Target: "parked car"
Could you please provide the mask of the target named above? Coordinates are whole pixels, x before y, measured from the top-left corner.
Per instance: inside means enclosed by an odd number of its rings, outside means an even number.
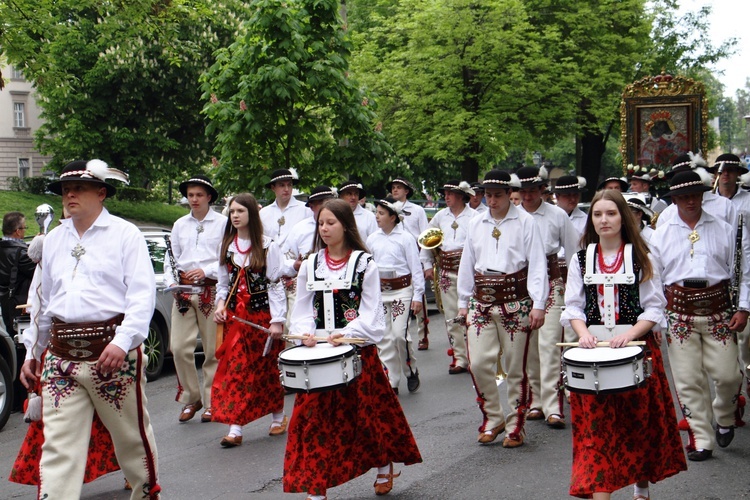
[[[8,334],[2,321],[0,321],[0,430],[5,425],[13,408],[14,383],[18,369],[17,354],[13,338]]]

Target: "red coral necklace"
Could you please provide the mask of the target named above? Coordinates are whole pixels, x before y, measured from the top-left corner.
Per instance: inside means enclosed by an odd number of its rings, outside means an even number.
[[[339,270],[345,267],[347,263],[352,252],[351,250],[341,259],[334,259],[330,257],[329,250],[327,246],[324,253],[325,255],[325,260],[327,265],[329,269],[334,271]]]
[[[612,274],[618,270],[622,264],[624,260],[624,243],[622,243],[614,261],[612,265],[607,265],[604,260],[604,257],[601,245],[599,244],[597,249],[598,251],[598,261],[599,267],[601,272],[605,274]]]
[[[236,249],[240,254],[245,255],[249,253],[251,248],[252,244],[249,245],[247,249],[243,251],[239,246],[239,242],[238,235],[237,233],[234,238],[234,244],[236,248]]]

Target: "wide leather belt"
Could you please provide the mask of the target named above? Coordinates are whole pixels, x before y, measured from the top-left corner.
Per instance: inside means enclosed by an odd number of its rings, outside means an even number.
[[[72,361],[96,361],[114,337],[116,328],[122,322],[124,315],[120,314],[107,320],[99,322],[71,323],[66,323],[54,318],[52,323],[50,341],[48,349],[55,356]]]
[[[547,256],[547,270],[549,282],[562,277],[559,266],[558,258],[556,254],[552,254]]]
[[[381,287],[381,291],[389,291],[402,289],[410,286],[412,281],[410,274],[395,278],[381,278],[380,281]]]
[[[489,275],[475,274],[474,298],[478,301],[485,303],[498,304],[520,301],[529,297],[527,286],[527,267],[519,271],[514,273],[503,275]]]
[[[457,250],[449,251],[440,251],[441,265],[441,269],[444,271],[457,273],[459,266],[462,253],[462,248]]]
[[[676,313],[697,316],[707,316],[721,312],[730,308],[731,304],[729,294],[729,281],[725,280],[717,284],[706,288],[698,289],[685,287],[677,285],[669,285],[665,286],[665,294],[667,301],[667,309]]]
[[[209,287],[217,285],[217,281],[213,279],[207,278],[200,280],[191,280],[186,278],[183,272],[180,272],[179,275],[180,280],[180,284],[184,285],[188,285],[204,287]]]

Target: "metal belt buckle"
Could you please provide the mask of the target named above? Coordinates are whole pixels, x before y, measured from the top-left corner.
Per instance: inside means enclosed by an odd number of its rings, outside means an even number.
[[[491,287],[482,287],[480,291],[481,294],[489,295],[490,294],[495,295],[493,294],[497,293],[495,289]]]
[[[92,342],[82,339],[69,339],[65,341],[67,342],[66,343],[73,348],[78,349],[84,348],[90,346]]]
[[[693,305],[696,310],[700,308],[707,308],[711,305],[712,301],[712,300],[708,299],[704,299],[702,300],[698,300],[693,302]]]
[[[389,283],[386,283],[382,284],[382,291],[389,291],[393,290],[393,288],[391,284]]]
[[[483,295],[482,294],[481,299],[484,302],[491,303],[495,301],[495,296],[493,295]]]

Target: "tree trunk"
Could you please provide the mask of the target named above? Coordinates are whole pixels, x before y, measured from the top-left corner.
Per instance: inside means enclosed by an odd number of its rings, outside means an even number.
[[[599,180],[602,158],[605,151],[605,141],[604,134],[598,131],[587,130],[583,135],[576,138],[576,148],[577,170],[578,174],[584,176],[587,182],[587,192],[583,194],[582,201],[589,201],[593,196],[596,190]]]

